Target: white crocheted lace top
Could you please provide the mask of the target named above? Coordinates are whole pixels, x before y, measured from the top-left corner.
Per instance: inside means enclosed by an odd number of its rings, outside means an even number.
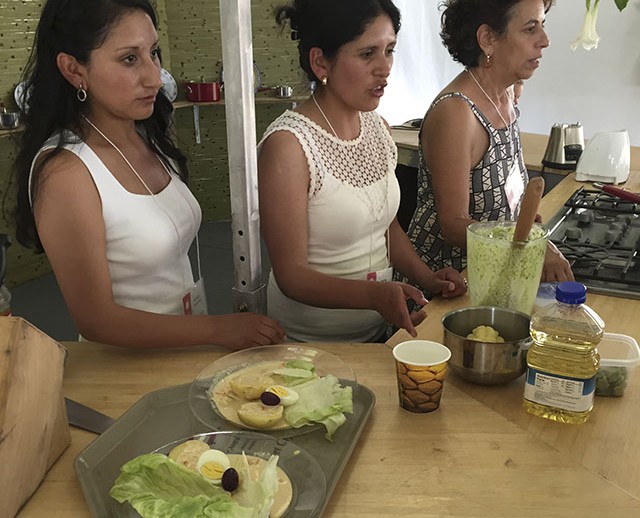
[[[288,110],[269,126],[261,143],[275,131],[287,131],[295,136],[305,154],[309,173],[307,257],[309,267],[324,274],[347,279],[368,279],[368,272],[379,272],[389,266],[387,231],[398,210],[400,193],[395,173],[397,158],[396,147],[381,117],[374,112],[360,113],[360,134],[353,140],[341,140],[305,116]],[[290,340],[306,342],[323,341],[371,341],[380,335],[386,324],[380,314],[372,310],[336,309],[312,307],[288,298],[282,293],[272,271],[270,275],[267,295],[269,315],[278,320],[284,327]],[[307,171],[291,170],[289,174],[293,177]],[[287,204],[287,199],[281,199],[278,204]]]
[[[347,187],[368,206],[372,216],[377,220],[382,216],[387,202],[387,186],[390,173],[394,173],[397,160],[397,149],[381,117],[376,112],[360,112],[360,133],[354,140],[342,140],[330,133],[313,121],[300,113],[288,110],[272,123],[267,129],[261,142],[274,132],[283,130],[293,133],[297,138],[304,151],[309,167],[310,179],[309,200],[318,195],[325,185],[333,180],[337,180]]]

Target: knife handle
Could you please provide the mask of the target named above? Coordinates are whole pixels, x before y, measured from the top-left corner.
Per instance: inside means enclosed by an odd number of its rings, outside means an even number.
[[[635,193],[619,188],[607,185],[602,185],[601,188],[603,192],[613,195],[627,201],[634,203],[640,203],[640,194]]]

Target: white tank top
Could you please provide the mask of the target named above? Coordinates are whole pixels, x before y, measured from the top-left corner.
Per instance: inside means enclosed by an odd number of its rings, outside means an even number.
[[[297,138],[305,154],[310,174],[310,186],[308,196],[308,263],[310,267],[325,274],[348,279],[366,279],[369,272],[381,270],[389,266],[386,232],[398,210],[400,193],[395,173],[397,149],[382,119],[376,112],[364,112],[360,114],[360,134],[356,139],[344,141],[329,133],[305,116],[293,111],[286,111],[269,126],[260,144],[275,131],[288,131]],[[387,326],[380,314],[372,310],[330,309],[309,306],[287,298],[280,290],[271,271],[268,289],[268,313],[284,326],[289,340],[306,342],[321,341],[346,341],[359,342],[376,340]]]
[[[64,139],[72,143],[62,146],[80,158],[90,173],[101,200],[105,229],[106,253],[112,286],[114,301],[121,306],[162,314],[179,314],[183,312],[182,297],[194,282],[188,252],[201,223],[201,212],[199,204],[188,188],[175,173],[171,172],[171,178],[167,186],[160,192],[152,196],[130,193],[119,183],[92,149],[74,134],[67,132]],[[44,151],[55,147],[60,137],[54,136],[45,143],[34,160]]]

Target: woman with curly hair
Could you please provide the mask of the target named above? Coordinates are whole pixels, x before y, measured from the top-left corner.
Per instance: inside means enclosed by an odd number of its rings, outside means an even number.
[[[419,133],[419,167],[417,207],[407,232],[422,259],[433,269],[450,266],[460,270],[466,267],[466,227],[476,221],[510,220],[515,219],[528,177],[523,158],[518,125],[519,114],[514,97],[514,84],[530,78],[539,66],[544,49],[550,44],[543,23],[553,0],[449,0],[444,3],[441,25],[441,39],[454,60],[466,68],[438,94],[428,110]],[[549,243],[542,276],[543,281],[573,280],[569,263],[553,245]]]

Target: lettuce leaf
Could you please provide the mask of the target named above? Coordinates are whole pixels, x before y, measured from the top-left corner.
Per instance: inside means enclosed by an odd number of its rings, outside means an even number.
[[[337,428],[346,421],[345,412],[353,413],[352,387],[341,387],[337,378],[331,374],[326,376],[309,381],[294,388],[299,395],[298,402],[284,409],[284,418],[292,427],[297,428],[312,423],[322,423],[327,431],[325,437],[330,441]]]
[[[193,518],[267,518],[278,485],[264,486],[263,480],[276,479],[275,468],[278,456],[272,466],[268,465],[274,474],[263,471],[259,481],[246,483],[251,477],[244,478],[244,491],[254,496],[245,500],[247,506],[240,505],[224,490],[209,483],[196,473],[177,463],[162,454],[145,454],[131,460],[124,465],[110,492],[111,496],[120,503],[128,501],[137,512],[144,518],[188,517]]]
[[[285,386],[293,387],[305,382],[315,377],[315,374],[311,371],[304,369],[292,368],[285,367],[277,369],[272,372],[282,377],[283,382]]]
[[[315,372],[315,368],[314,364],[310,361],[301,359],[296,359],[290,360],[283,365],[288,368],[292,368],[308,370],[308,371]]]

